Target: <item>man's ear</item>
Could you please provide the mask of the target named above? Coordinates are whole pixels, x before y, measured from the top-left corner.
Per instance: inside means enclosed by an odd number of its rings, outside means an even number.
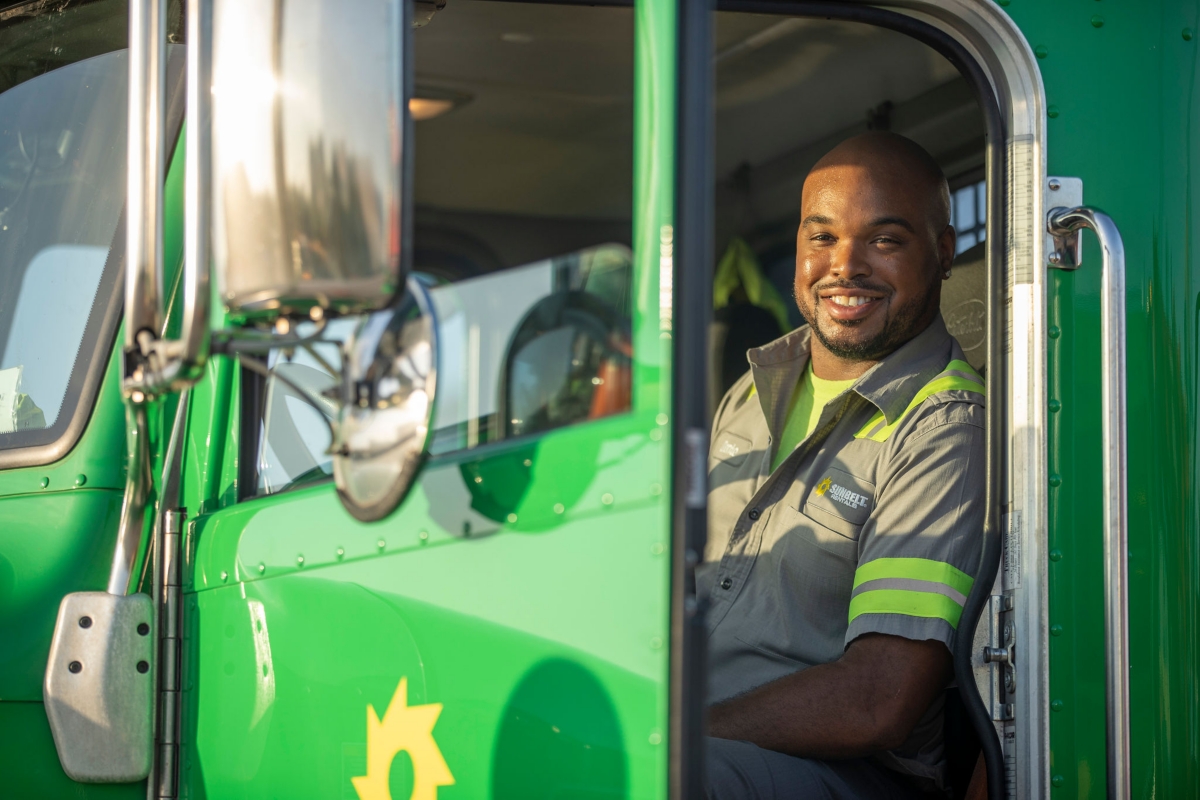
[[[947,225],[939,237],[937,242],[938,248],[939,263],[944,280],[949,277],[952,264],[954,259],[957,236],[953,226]]]

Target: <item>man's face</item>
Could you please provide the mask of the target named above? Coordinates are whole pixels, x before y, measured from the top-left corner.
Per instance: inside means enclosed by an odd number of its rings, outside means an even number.
[[[801,222],[798,232],[795,293],[799,309],[822,344],[836,357],[850,361],[879,360],[928,326],[938,311],[941,281],[953,258],[954,234],[951,228],[940,229],[928,189],[912,177],[885,165],[837,165],[823,167],[810,174],[803,188]]]

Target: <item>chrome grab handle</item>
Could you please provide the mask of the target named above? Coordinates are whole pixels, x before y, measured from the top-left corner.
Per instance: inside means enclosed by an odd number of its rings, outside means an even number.
[[[148,332],[153,337],[161,330],[163,181],[165,109],[166,0],[131,0],[129,10],[129,52],[126,231],[125,346],[127,351],[138,351]]]
[[[1102,371],[1102,438],[1104,483],[1103,492],[1104,542],[1107,753],[1108,797],[1124,800],[1130,797],[1129,660],[1127,562],[1126,417],[1125,292],[1125,258],[1122,238],[1116,225],[1108,215],[1097,209],[1082,206],[1073,208],[1051,208],[1048,214],[1047,229],[1055,238],[1065,240],[1085,228],[1095,231],[1103,252],[1101,285]],[[1065,246],[1055,252],[1069,252]]]
[[[107,590],[112,595],[132,594],[138,591],[136,564],[141,554],[145,524],[145,505],[151,489],[150,462],[146,407],[141,405],[126,404],[127,470],[126,483]]]
[[[189,121],[185,158],[186,163],[184,302],[181,336],[178,340],[166,340],[162,308],[163,278],[163,186],[166,143],[165,128],[166,0],[130,0],[130,51],[127,228],[125,369],[122,385],[125,396],[137,405],[160,393],[181,390],[200,378],[208,355],[210,298],[208,168],[210,150],[209,111],[210,63],[206,48],[211,46],[211,3],[198,0],[187,4],[187,117]]]

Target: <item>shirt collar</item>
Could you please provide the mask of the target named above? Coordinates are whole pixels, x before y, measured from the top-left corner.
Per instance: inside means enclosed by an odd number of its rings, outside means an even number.
[[[944,368],[950,358],[953,341],[939,312],[927,328],[870,368],[853,386],[852,390],[877,407],[890,425],[902,414],[919,390]],[[785,423],[791,395],[807,364],[811,353],[811,328],[805,325],[766,345],[749,350],[747,356],[753,375],[754,384],[771,435],[777,438]]]

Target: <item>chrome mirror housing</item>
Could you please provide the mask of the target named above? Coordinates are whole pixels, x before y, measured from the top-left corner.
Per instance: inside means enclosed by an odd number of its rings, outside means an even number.
[[[387,307],[402,288],[402,165],[405,95],[402,69],[407,31],[402,0],[311,0],[283,3],[268,0],[211,0],[211,191],[212,255],[220,296],[229,311],[250,321],[287,316],[323,316],[369,312]]]
[[[437,366],[437,330],[433,303],[427,288],[417,277],[409,277],[405,298],[394,308],[367,316],[346,346],[342,404],[335,427],[338,437],[334,444],[334,477],[339,497],[352,515],[362,521],[376,521],[390,514],[406,496],[423,461],[432,429]]]

